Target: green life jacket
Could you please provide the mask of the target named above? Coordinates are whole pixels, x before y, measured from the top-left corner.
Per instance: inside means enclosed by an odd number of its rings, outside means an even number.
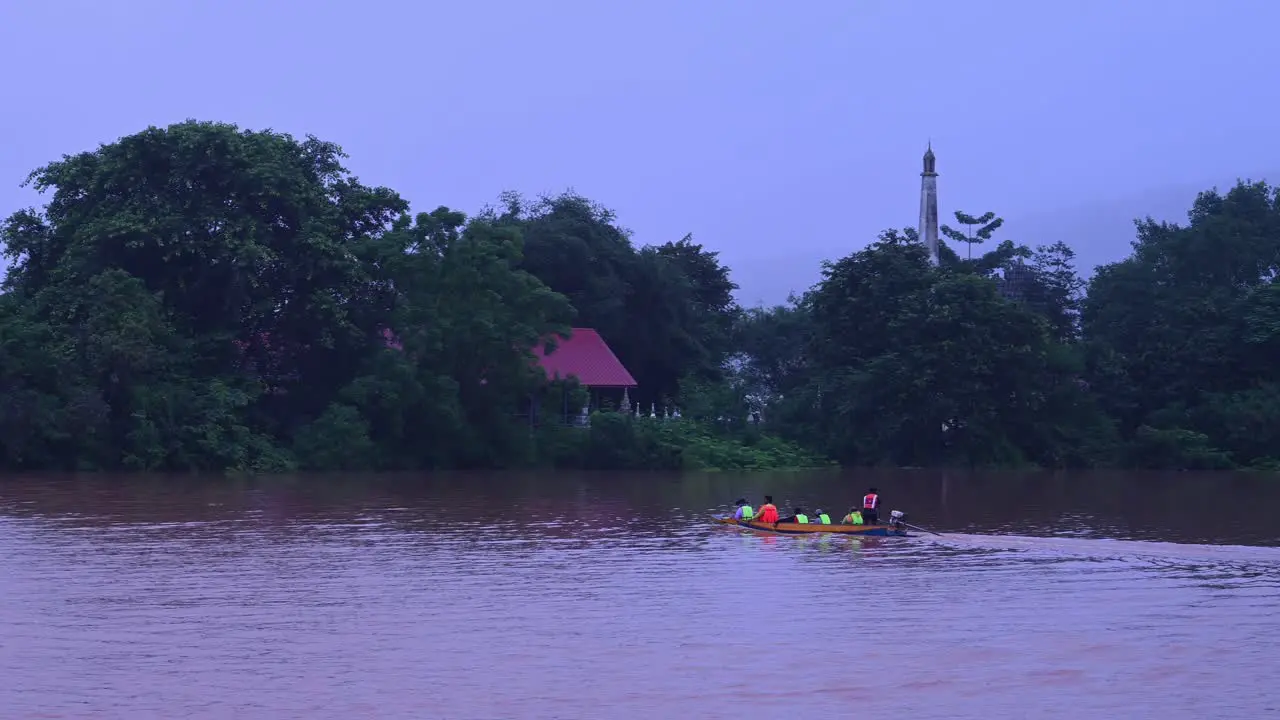
[[[807,524],[809,521],[807,515],[803,514],[796,514],[796,523]]]
[[[819,523],[826,525],[830,525],[831,521],[829,515],[825,513],[818,515]]]
[[[860,512],[851,513],[851,520],[852,524],[859,525],[864,524],[863,518]]]
[[[749,521],[754,518],[754,512],[752,507],[748,505],[743,505],[741,508],[743,515],[743,519]]]

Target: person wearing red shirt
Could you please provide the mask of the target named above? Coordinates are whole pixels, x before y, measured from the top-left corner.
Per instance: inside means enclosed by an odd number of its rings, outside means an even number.
[[[777,508],[773,503],[772,496],[766,495],[764,498],[764,503],[759,509],[756,515],[756,520],[765,523],[777,523],[779,519]]]

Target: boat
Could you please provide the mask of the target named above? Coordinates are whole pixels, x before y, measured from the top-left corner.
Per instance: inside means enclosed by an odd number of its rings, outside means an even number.
[[[767,523],[756,520],[749,521],[739,520],[732,517],[721,517],[716,519],[718,523],[737,526],[748,529],[781,534],[796,535],[825,533],[868,537],[911,537],[905,525],[897,517],[887,525],[862,525],[806,523]]]

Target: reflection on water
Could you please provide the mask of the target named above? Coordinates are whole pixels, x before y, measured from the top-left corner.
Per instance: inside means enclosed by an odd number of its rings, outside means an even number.
[[[177,478],[12,478],[0,481],[0,708],[4,717],[538,718],[765,717],[797,708],[848,715],[891,712],[917,718],[1012,717],[1210,717],[1277,712],[1274,639],[1280,631],[1280,484],[1270,477],[824,474],[735,475],[340,477],[229,481]],[[841,507],[871,484],[915,522],[945,534],[907,538],[771,537],[707,522],[736,497],[770,492],[783,505]]]

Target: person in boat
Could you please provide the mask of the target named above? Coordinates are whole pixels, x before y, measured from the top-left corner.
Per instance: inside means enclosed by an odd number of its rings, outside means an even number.
[[[772,496],[766,495],[764,498],[764,503],[760,508],[755,518],[757,521],[765,523],[777,523],[779,517],[777,509],[773,502]]]
[[[830,516],[821,509],[815,510],[816,520],[818,524],[828,525],[832,524],[831,521]]]
[[[741,498],[735,502],[735,508],[734,519],[739,520],[751,521],[754,517],[754,509],[749,505],[745,499]]]
[[[874,525],[878,523],[878,510],[880,503],[878,491],[875,487],[871,487],[863,498],[861,513],[866,524]]]
[[[847,515],[841,519],[841,524],[860,525],[864,524],[864,520],[860,510],[858,507],[851,507]]]
[[[795,507],[793,515],[779,519],[778,523],[790,523],[807,524],[810,522],[802,507]]]

